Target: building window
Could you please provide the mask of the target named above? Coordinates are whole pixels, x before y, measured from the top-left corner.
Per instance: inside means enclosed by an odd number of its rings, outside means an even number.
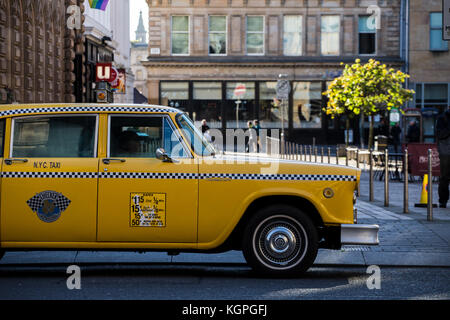
[[[430,13],[430,51],[448,51],[448,42],[442,39],[443,35],[442,30],[442,13],[440,12],[436,12],[434,13]]]
[[[209,82],[203,81],[201,82],[193,82],[193,107],[195,115],[193,113],[193,118],[195,118],[195,124],[197,127],[201,127],[201,122],[203,119],[207,121],[207,125],[211,128],[221,128],[222,125],[221,120],[221,112],[222,90],[222,82]]]
[[[359,19],[358,30],[359,28],[359,54],[371,55],[376,53],[376,30],[375,25],[371,25],[369,22],[369,16],[360,16]]]
[[[264,55],[264,16],[248,16],[246,23],[246,49],[248,55]]]
[[[321,128],[322,100],[322,82],[293,82],[293,128]]]
[[[227,122],[226,127],[229,128],[240,128],[242,129],[247,128],[247,121],[253,121],[255,118],[255,82],[226,82],[226,93],[225,110]]]
[[[289,56],[297,56],[302,55],[302,15],[289,15],[284,17],[284,26],[283,47],[283,51],[284,55]]]
[[[187,111],[187,107],[189,102],[189,82],[160,82],[160,100],[161,100],[160,104],[173,107],[178,108],[184,111]]]
[[[424,108],[431,107],[439,109],[440,112],[444,112],[449,104],[449,85],[446,83],[427,83],[423,84],[419,82],[416,86],[416,108]]]
[[[172,48],[172,54],[187,55],[189,54],[189,16],[172,16],[172,26],[171,30],[172,30],[171,36]]]
[[[226,50],[227,44],[227,20],[226,16],[209,16],[209,55],[224,55],[228,52]]]
[[[321,16],[321,55],[339,55],[340,47],[339,43],[340,41],[340,16]]]
[[[283,117],[282,113],[284,113],[285,129],[287,129],[288,121],[288,109],[287,105],[283,106],[280,101],[276,100],[276,88],[277,82],[274,81],[270,82],[259,82],[259,116],[262,127],[267,128],[282,128],[282,121]]]

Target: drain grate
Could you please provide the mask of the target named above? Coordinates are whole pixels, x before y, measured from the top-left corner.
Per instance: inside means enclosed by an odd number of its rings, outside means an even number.
[[[341,249],[341,251],[351,252],[354,251],[369,251],[371,250],[370,247],[366,246],[342,246]]]

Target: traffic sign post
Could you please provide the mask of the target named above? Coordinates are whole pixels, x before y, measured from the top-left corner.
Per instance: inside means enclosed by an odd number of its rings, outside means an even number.
[[[284,142],[285,138],[284,131],[284,117],[285,109],[286,105],[285,104],[287,100],[288,102],[290,90],[290,84],[288,80],[284,79],[281,79],[277,81],[276,90],[276,95],[278,100],[281,100],[280,110],[281,114],[282,130],[281,135],[281,139],[282,153],[284,153]],[[283,75],[279,75],[280,78],[284,78],[287,76]]]
[[[235,88],[234,92],[234,96],[238,98],[239,99],[235,101],[236,105],[236,128],[239,128],[239,105],[242,101],[241,102],[240,97],[244,96],[246,92],[246,88],[245,84],[242,83],[238,83]]]

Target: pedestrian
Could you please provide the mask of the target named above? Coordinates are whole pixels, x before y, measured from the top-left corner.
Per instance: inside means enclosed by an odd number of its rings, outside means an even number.
[[[395,153],[399,152],[398,151],[398,148],[400,144],[400,139],[401,131],[402,131],[398,122],[392,127],[391,131],[392,143],[393,144]]]
[[[205,135],[205,131],[206,132],[210,129],[208,125],[207,126],[207,122],[206,119],[203,119],[201,123],[202,123],[201,130],[203,135],[204,133]]]
[[[209,132],[210,128],[207,124],[206,119],[203,119],[202,122],[201,130],[203,135],[206,139],[208,142],[212,142],[212,140],[211,136]]]
[[[407,133],[407,142],[412,143],[416,142],[420,142],[420,129],[415,120],[411,120],[409,126]]]
[[[260,130],[261,128],[259,124],[259,120],[255,119],[257,120],[254,120],[254,125],[253,127],[256,132],[256,133],[257,142],[256,140],[257,148],[256,152],[259,152],[260,148]]]
[[[440,162],[440,175],[438,192],[439,196],[439,208],[446,208],[447,202],[449,199],[449,188],[450,166],[450,105],[447,110],[443,114],[439,116],[436,126],[438,143],[438,147]]]
[[[257,149],[257,136],[256,131],[252,122],[253,121],[248,121],[247,124],[248,137],[248,141],[246,147],[246,151],[247,153],[251,152],[255,152]]]

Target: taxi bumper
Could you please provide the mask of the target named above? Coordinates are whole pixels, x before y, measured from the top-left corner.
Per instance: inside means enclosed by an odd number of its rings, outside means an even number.
[[[340,236],[342,245],[379,245],[378,235],[379,227],[378,225],[356,224],[341,224],[341,234]]]

